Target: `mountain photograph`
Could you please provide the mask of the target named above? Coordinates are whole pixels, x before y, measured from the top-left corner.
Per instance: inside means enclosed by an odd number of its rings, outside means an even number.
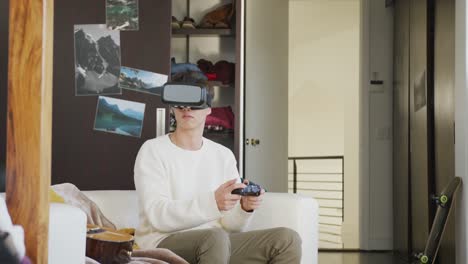
[[[139,29],[138,1],[139,0],[106,0],[106,23],[108,28],[112,30],[125,30],[127,31],[132,30],[134,31]]]
[[[155,95],[160,95],[161,91],[161,87],[166,83],[168,79],[167,75],[160,74],[143,70],[136,69],[128,67],[122,66],[120,69],[119,83],[119,87],[124,89],[133,90],[138,92],[149,93]]]
[[[145,104],[136,102],[113,98],[103,96],[99,96],[96,113],[94,129],[100,131],[134,137],[140,137],[143,124]]]
[[[121,94],[121,89],[118,84],[121,64],[120,37],[120,32],[116,31],[108,30],[105,25],[74,25],[75,59],[75,93],[77,96],[86,95],[110,95]]]

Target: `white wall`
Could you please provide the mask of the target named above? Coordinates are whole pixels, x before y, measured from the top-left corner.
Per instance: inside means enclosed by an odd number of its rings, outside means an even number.
[[[344,91],[357,87],[357,82],[352,83],[357,74],[357,43],[356,39],[358,26],[349,7],[353,7],[357,1],[301,0],[290,0],[289,43],[290,50],[289,61],[289,156],[311,156],[344,155]]]
[[[392,143],[392,119],[393,69],[393,8],[385,8],[385,0],[361,0],[361,37],[360,108],[360,174],[360,248],[366,250],[389,250],[393,248],[393,210]],[[384,85],[369,85],[372,79],[382,80]]]
[[[367,182],[367,189],[363,189],[361,193],[369,195],[360,201],[364,203],[363,208],[368,208],[368,224],[362,227],[367,229],[367,236],[362,237],[361,248],[369,250],[389,250],[393,248],[393,163],[392,159],[393,151],[392,135],[393,111],[393,8],[385,6],[385,0],[370,0],[369,5],[370,14],[369,33],[369,60],[368,79],[363,80],[363,87],[367,93],[369,105],[368,118],[369,122],[367,139],[369,143],[369,159],[368,174],[364,173],[360,176]],[[384,85],[369,85],[372,79],[382,80]],[[364,178],[367,174],[369,178]]]
[[[463,181],[462,186],[459,190],[456,214],[456,264],[466,264],[468,260],[467,255],[467,243],[468,231],[467,227],[468,211],[468,204],[465,190],[468,182],[468,142],[466,138],[466,134],[468,123],[468,117],[466,105],[468,101],[467,64],[467,35],[468,26],[466,17],[468,13],[466,0],[456,0],[455,37],[455,128],[455,175],[461,177]]]
[[[360,0],[290,0],[289,81],[289,156],[308,156],[345,155],[345,219],[343,231],[344,248],[359,248],[359,94]]]

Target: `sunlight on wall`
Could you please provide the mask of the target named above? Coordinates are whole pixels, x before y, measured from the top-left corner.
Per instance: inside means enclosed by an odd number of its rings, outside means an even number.
[[[359,162],[359,52],[360,48],[359,37],[360,6],[358,0],[290,0],[290,16],[289,27],[290,31],[289,48],[289,156],[310,156],[345,155],[345,221],[342,229],[344,248],[358,248],[359,242],[358,220]]]

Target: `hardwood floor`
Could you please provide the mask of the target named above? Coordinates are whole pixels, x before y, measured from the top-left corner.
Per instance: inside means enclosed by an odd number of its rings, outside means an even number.
[[[378,253],[356,252],[319,252],[318,257],[318,264],[408,264],[395,256],[391,253]]]

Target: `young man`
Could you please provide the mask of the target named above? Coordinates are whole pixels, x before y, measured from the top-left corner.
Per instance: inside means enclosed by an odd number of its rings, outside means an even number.
[[[177,124],[176,132],[145,142],[141,148],[136,159],[134,177],[139,200],[140,214],[140,225],[136,232],[136,242],[143,248],[161,247],[169,249],[191,263],[248,263],[285,263],[292,264],[301,262],[301,239],[295,231],[285,228],[278,228],[256,231],[242,232],[249,222],[255,210],[261,206],[264,190],[259,197],[232,195],[232,190],[246,187],[240,180],[233,152],[223,146],[203,137],[204,126],[206,118],[211,112],[211,108],[195,109],[185,108],[173,108]]]

